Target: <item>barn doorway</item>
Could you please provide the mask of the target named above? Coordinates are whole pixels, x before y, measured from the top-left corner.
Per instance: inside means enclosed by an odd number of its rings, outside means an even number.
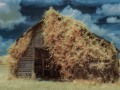
[[[36,78],[45,79],[56,79],[60,78],[60,72],[59,74],[60,69],[61,68],[57,66],[53,63],[52,62],[53,59],[51,58],[50,57],[49,51],[44,49],[35,48],[35,58],[34,69],[36,76]]]

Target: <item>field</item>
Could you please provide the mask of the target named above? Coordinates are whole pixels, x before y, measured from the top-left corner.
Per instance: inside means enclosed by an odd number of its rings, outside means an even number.
[[[111,83],[107,84],[97,84],[94,82],[82,81],[81,79],[81,81],[65,82],[61,82],[45,81],[29,80],[21,79],[7,80],[8,74],[8,69],[6,65],[0,65],[0,90],[120,90],[120,82],[118,82],[114,84],[109,84]]]

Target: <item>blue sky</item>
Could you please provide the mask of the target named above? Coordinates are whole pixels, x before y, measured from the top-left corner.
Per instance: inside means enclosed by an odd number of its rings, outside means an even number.
[[[24,33],[29,27],[33,25],[37,22],[40,21],[44,13],[48,8],[52,6],[53,7],[61,13],[61,14],[72,17],[85,23],[91,32],[92,32],[106,39],[115,44],[115,45],[120,51],[120,0],[0,0],[0,56],[3,55],[7,54],[9,46],[14,43],[14,41]]]

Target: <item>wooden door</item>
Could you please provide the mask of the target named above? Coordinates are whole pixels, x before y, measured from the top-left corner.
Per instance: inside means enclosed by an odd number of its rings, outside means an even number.
[[[35,67],[35,73],[37,78],[44,78],[42,79],[46,78],[50,78],[51,77],[51,73],[49,72],[51,72],[50,65],[50,58],[49,60],[50,57],[49,52],[47,50],[41,49],[36,48],[35,51],[35,65],[34,63]]]

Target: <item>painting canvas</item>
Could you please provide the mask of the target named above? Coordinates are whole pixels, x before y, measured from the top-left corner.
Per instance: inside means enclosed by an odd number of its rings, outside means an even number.
[[[120,0],[1,0],[0,3],[0,84],[0,90],[22,90],[23,88],[26,90],[40,90],[38,89],[54,90],[58,89],[61,90],[77,90],[81,89],[88,90],[88,89],[93,90],[93,89],[98,90],[106,89],[107,90],[119,90],[120,86],[119,76],[120,72],[119,64],[120,54],[120,30],[119,32],[120,24]]]

